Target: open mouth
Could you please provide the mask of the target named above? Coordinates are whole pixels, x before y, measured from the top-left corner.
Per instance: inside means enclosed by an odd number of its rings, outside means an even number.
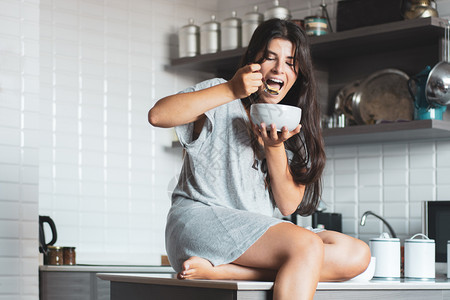
[[[280,91],[284,84],[285,83],[281,80],[277,79],[267,79],[264,83],[265,87],[264,91],[272,95],[278,95]]]

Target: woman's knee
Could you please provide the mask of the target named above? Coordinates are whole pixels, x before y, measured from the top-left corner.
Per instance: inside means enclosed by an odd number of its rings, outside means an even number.
[[[370,262],[371,255],[369,246],[364,242],[358,239],[354,239],[349,246],[350,254],[346,263],[348,265],[342,270],[344,271],[342,275],[343,279],[350,279],[360,274],[366,270]]]
[[[316,234],[308,230],[302,228],[294,235],[293,239],[288,248],[287,254],[289,259],[294,259],[307,260],[313,262],[322,262],[324,253],[324,245],[322,239]]]

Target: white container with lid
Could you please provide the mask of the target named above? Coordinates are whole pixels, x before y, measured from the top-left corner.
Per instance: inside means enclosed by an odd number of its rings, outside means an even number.
[[[215,53],[221,50],[220,43],[221,39],[220,36],[221,32],[220,31],[220,23],[216,21],[215,15],[211,15],[211,21],[203,23],[200,28],[200,54]]]
[[[179,57],[191,57],[195,56],[199,54],[200,44],[200,35],[199,37],[200,31],[199,26],[194,25],[194,19],[190,18],[188,24],[184,26],[180,29],[178,34],[179,48]]]
[[[258,12],[258,6],[255,5],[252,12],[247,12],[243,18],[242,27],[242,41],[241,45],[244,47],[248,46],[250,40],[256,28],[263,22],[264,18],[263,14]]]
[[[385,238],[381,237],[379,238],[374,238],[370,239],[369,243],[371,251],[372,256],[376,258],[376,264],[375,268],[374,277],[378,278],[382,278],[399,279],[400,277],[401,260],[400,243],[400,238]]]
[[[289,20],[291,19],[291,15],[289,9],[286,8],[279,5],[279,1],[275,0],[273,1],[274,5],[275,6],[271,8],[264,12],[264,20],[268,20],[271,19],[276,18],[284,20]]]
[[[232,11],[232,17],[225,19],[221,24],[221,50],[228,50],[235,49],[241,46],[241,38],[242,22],[240,18],[237,18],[237,14],[236,11]]]
[[[409,239],[405,240],[405,264],[404,268],[405,272],[405,277],[410,278],[427,279],[431,279],[435,278],[435,242],[433,239],[429,239],[426,235],[419,233],[413,236]],[[419,236],[421,236],[425,239],[414,239]]]

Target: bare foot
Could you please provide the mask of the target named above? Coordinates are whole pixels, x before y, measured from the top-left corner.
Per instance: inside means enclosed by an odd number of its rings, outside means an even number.
[[[193,256],[187,260],[183,263],[181,272],[177,274],[177,279],[217,279],[217,275],[214,267],[211,262],[205,259],[199,257]]]

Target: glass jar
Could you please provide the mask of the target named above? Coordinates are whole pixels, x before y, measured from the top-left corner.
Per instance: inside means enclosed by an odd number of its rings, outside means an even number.
[[[64,265],[75,265],[76,263],[76,256],[75,247],[64,247],[63,250],[63,259]]]
[[[48,264],[51,265],[62,265],[63,263],[63,251],[62,247],[56,246],[48,246],[48,255],[47,253],[48,259]]]

